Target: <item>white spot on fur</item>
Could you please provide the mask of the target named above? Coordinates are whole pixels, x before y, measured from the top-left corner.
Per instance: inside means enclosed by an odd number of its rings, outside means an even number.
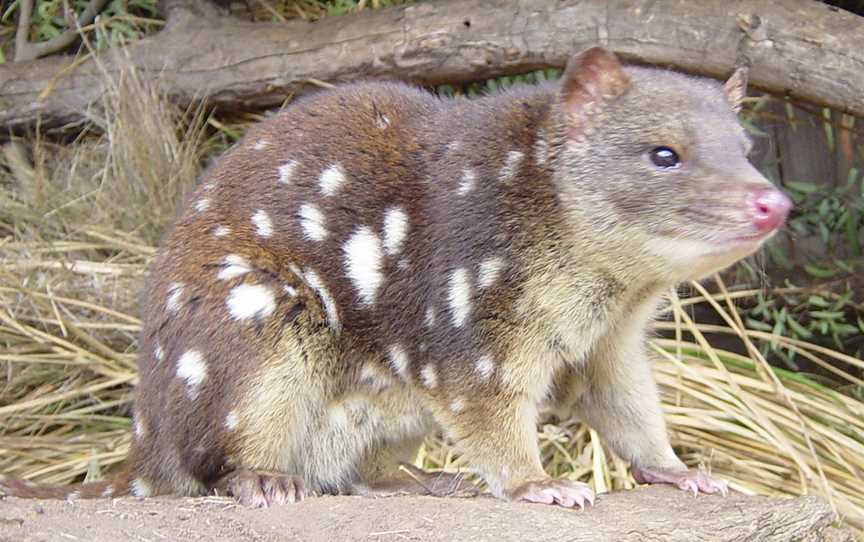
[[[278,167],[279,181],[280,183],[287,184],[289,183],[297,166],[297,162],[293,160],[289,160]]]
[[[461,398],[456,398],[451,402],[450,407],[451,412],[458,414],[464,411],[465,407],[465,401]]]
[[[458,140],[449,143],[446,147],[447,152],[453,152],[457,151],[461,148],[462,144],[462,142]]]
[[[65,500],[67,502],[73,502],[79,500],[81,496],[80,491],[76,490],[74,490],[67,494],[66,493]]]
[[[549,146],[546,137],[545,131],[541,130],[537,132],[537,139],[534,148],[534,157],[536,164],[541,166],[545,164],[548,159],[549,151]]]
[[[157,342],[154,348],[153,355],[157,362],[161,362],[164,358],[164,352],[162,347],[160,343]]]
[[[283,285],[283,291],[287,294],[293,297],[295,297],[297,294],[296,288],[290,285]]]
[[[460,180],[459,185],[456,192],[460,195],[465,195],[471,191],[474,187],[476,183],[476,174],[473,170],[465,169]]]
[[[100,496],[103,498],[107,498],[112,496],[114,492],[114,488],[113,485],[108,484],[102,492]]]
[[[407,234],[408,228],[408,217],[402,208],[398,207],[393,207],[386,212],[384,220],[384,239],[383,243],[385,251],[388,255],[395,255],[399,253],[403,242]]]
[[[243,320],[255,317],[261,318],[270,315],[275,309],[276,305],[273,291],[267,286],[251,284],[240,284],[232,289],[227,297],[226,304],[232,317],[238,320]]]
[[[316,291],[321,298],[327,316],[328,324],[334,331],[339,332],[341,328],[341,323],[339,319],[338,312],[335,302],[323,282],[314,270],[307,270],[303,277],[309,287]]]
[[[206,198],[203,198],[195,202],[194,206],[197,212],[202,212],[208,209],[210,205],[210,200]]]
[[[253,150],[262,150],[268,147],[270,142],[264,139],[258,139],[255,143],[253,148],[255,149]]]
[[[481,378],[482,380],[487,381],[493,374],[495,370],[495,364],[492,356],[487,354],[480,357],[475,363],[475,370]]]
[[[270,237],[273,232],[273,227],[269,215],[263,210],[259,210],[252,216],[251,220],[256,229],[256,232],[263,237]]]
[[[348,425],[348,412],[342,403],[336,403],[329,407],[327,412],[329,420],[332,425],[341,426]]]
[[[407,381],[409,377],[408,367],[409,361],[408,357],[403,348],[400,344],[395,344],[389,347],[388,353],[389,361],[392,368],[402,379]]]
[[[228,235],[231,233],[231,229],[226,226],[220,225],[215,227],[213,231],[213,235],[217,237],[223,237]]]
[[[345,174],[342,169],[338,164],[334,164],[323,171],[319,179],[319,183],[321,187],[321,193],[325,196],[331,196],[335,194],[339,188],[346,180]]]
[[[364,226],[357,229],[343,246],[343,250],[345,254],[345,262],[346,272],[357,290],[363,304],[368,306],[374,304],[377,290],[382,282],[384,277],[381,271],[382,259],[382,251],[380,239],[369,228]]]
[[[380,368],[376,364],[370,363],[365,363],[362,368],[359,376],[360,384],[371,387],[376,391],[380,391],[390,386],[392,382],[387,374],[384,374]]]
[[[149,484],[140,478],[134,478],[130,484],[130,491],[133,496],[140,498],[148,497],[152,494],[152,490]]]
[[[195,350],[189,350],[180,357],[177,362],[177,377],[186,380],[187,386],[187,393],[194,398],[200,385],[207,379],[207,366],[201,353]]]
[[[471,310],[471,286],[468,271],[464,268],[459,268],[451,272],[449,282],[448,297],[453,325],[460,328],[466,321]]]
[[[397,263],[397,267],[401,270],[406,270],[410,267],[410,262],[408,258],[401,258]]]
[[[421,376],[424,386],[430,389],[432,389],[436,387],[438,383],[438,376],[434,365],[430,363],[430,364],[425,365],[421,371]]]
[[[436,319],[436,312],[434,306],[430,306],[426,308],[425,317],[425,324],[428,329],[434,326]]]
[[[520,165],[524,157],[522,152],[513,150],[509,152],[505,158],[505,162],[499,173],[499,181],[503,183],[508,183],[513,180],[518,171]]]
[[[236,254],[229,254],[223,259],[222,268],[217,275],[217,278],[221,280],[229,280],[252,271],[252,269],[248,262],[242,257]]]
[[[134,433],[136,438],[140,439],[146,436],[146,427],[141,418],[140,415],[136,415],[134,423]]]
[[[170,285],[168,289],[168,297],[166,303],[167,310],[171,312],[178,312],[181,307],[181,298],[183,294],[184,287],[182,283],[175,282]]]
[[[228,413],[225,419],[225,427],[229,430],[235,430],[239,423],[238,415],[233,411]]]
[[[383,114],[376,115],[376,126],[380,129],[385,129],[390,126],[390,121],[389,117]]]
[[[310,204],[304,204],[299,207],[298,215],[300,218],[300,224],[306,238],[315,241],[321,241],[327,237],[328,233],[326,227],[326,221],[324,215],[317,206]]]
[[[492,257],[484,260],[480,263],[478,275],[478,280],[479,288],[484,289],[494,284],[497,280],[504,266],[504,260],[499,257]]]

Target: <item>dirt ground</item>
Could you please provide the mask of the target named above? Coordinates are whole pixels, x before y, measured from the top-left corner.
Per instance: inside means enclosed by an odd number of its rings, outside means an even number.
[[[520,541],[543,540],[595,541],[664,540],[786,540],[802,525],[802,517],[814,520],[822,531],[829,521],[824,502],[811,497],[789,500],[736,496],[725,497],[689,495],[667,487],[647,487],[599,496],[595,507],[584,512],[542,505],[501,502],[488,497],[466,498],[398,497],[379,499],[356,497],[317,497],[295,505],[257,510],[242,508],[226,498],[153,498],[141,500],[133,498],[86,500],[72,502],[7,499],[0,500],[0,542],[85,541],[89,542],[195,540],[244,541],[414,541],[473,540]]]

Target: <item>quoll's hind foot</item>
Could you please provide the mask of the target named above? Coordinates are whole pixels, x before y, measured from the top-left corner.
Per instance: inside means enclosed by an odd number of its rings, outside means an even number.
[[[578,506],[580,509],[584,509],[586,502],[593,505],[594,501],[594,492],[589,485],[581,482],[569,480],[547,478],[539,480],[527,482],[511,493],[510,499],[545,504],[554,504],[566,507]]]
[[[669,470],[641,468],[632,465],[631,470],[637,482],[645,484],[656,484],[660,483],[671,484],[687,492],[691,492],[695,495],[701,492],[709,494],[719,494],[724,496],[728,495],[728,483],[720,479],[714,479],[701,470],[673,471]]]
[[[428,472],[411,464],[403,463],[400,467],[408,476],[414,480],[416,484],[423,487],[429,495],[441,497],[447,496],[456,497],[473,497],[480,494],[479,489],[467,479],[465,473]]]
[[[461,473],[429,472],[407,463],[402,463],[397,478],[377,481],[371,484],[355,484],[352,489],[352,494],[364,496],[383,497],[405,495],[420,495],[440,497],[474,497],[480,494],[480,490]]]
[[[219,482],[217,488],[235,498],[240,504],[254,508],[264,508],[274,505],[282,505],[302,501],[305,497],[304,481],[298,477],[276,472],[263,472],[247,470],[239,470],[227,475]]]

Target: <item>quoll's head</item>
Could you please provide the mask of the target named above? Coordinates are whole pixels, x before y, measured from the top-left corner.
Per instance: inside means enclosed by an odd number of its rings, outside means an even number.
[[[792,202],[757,171],[746,158],[753,144],[736,118],[746,91],[746,70],[738,70],[725,84],[664,70],[621,66],[614,54],[596,47],[571,58],[561,82],[557,112],[560,132],[564,134],[558,162],[556,180],[562,201],[583,224],[586,217],[598,230],[629,236],[649,255],[660,259],[676,280],[700,278],[754,252],[784,224]]]

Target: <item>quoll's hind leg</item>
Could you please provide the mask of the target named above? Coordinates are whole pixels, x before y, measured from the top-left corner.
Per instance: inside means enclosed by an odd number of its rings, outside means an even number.
[[[352,493],[357,495],[381,497],[386,496],[409,495],[451,496],[464,497],[475,496],[479,494],[477,487],[469,481],[463,473],[438,473],[426,471],[410,463],[422,442],[422,439],[412,439],[398,445],[383,446],[367,457],[360,470],[360,480],[352,486]]]
[[[298,502],[305,498],[305,485],[300,477],[282,473],[272,472],[254,471],[246,469],[239,469],[225,476],[218,482],[214,488],[217,492],[232,496],[242,505],[257,508],[264,508],[274,505],[280,505]]]

